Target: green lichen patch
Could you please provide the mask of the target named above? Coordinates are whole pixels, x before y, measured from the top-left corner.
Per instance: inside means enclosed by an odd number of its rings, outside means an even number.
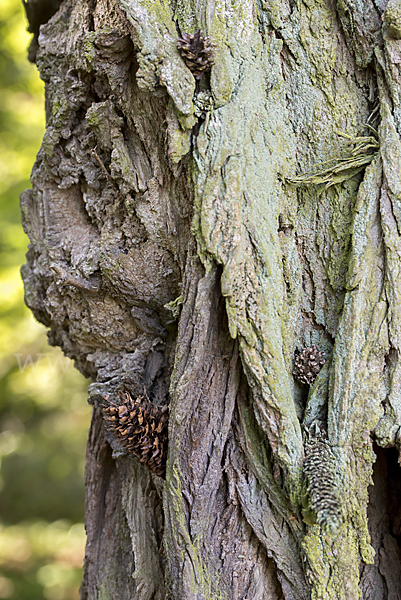
[[[303,541],[303,548],[308,559],[307,576],[312,587],[311,600],[359,600],[361,595],[359,587],[359,569],[358,542],[357,537],[352,527],[343,525],[338,533],[334,536],[324,533],[318,525],[312,525]]]
[[[381,155],[383,162],[383,169],[386,180],[388,193],[392,201],[392,207],[395,214],[399,234],[401,235],[401,180],[400,176],[401,170],[401,142],[395,125],[395,121],[387,102],[383,101],[381,107],[381,111],[382,119],[379,130],[379,134],[381,143]]]
[[[396,39],[401,39],[401,5],[399,0],[389,0],[383,15],[383,19],[386,24],[388,28],[388,34],[391,38]]]
[[[186,523],[184,501],[181,488],[182,473],[179,466],[176,462],[169,467],[164,491],[165,509],[169,516],[169,522],[172,528],[165,537],[166,552],[170,553],[169,544],[175,543],[175,547],[172,553],[176,555],[180,548],[181,575],[186,591],[193,597],[201,597],[207,600],[229,600],[229,594],[219,577],[218,573],[212,573],[210,561],[207,565],[203,563],[201,552],[201,537],[196,535],[191,538]],[[173,577],[173,573],[167,576]]]
[[[89,65],[92,63],[96,55],[95,41],[97,36],[96,32],[88,32],[85,36],[82,45],[83,55]]]
[[[181,307],[183,303],[183,296],[181,295],[174,300],[166,304],[165,303],[165,308],[172,312],[174,318],[178,318],[179,315],[181,310]]]
[[[191,117],[193,113],[192,97],[195,90],[195,82],[194,78],[179,55],[176,45],[176,30],[173,20],[173,13],[168,2],[143,0],[119,0],[135,30],[134,42],[140,49],[138,56],[139,69],[137,73],[138,84],[141,89],[153,90],[159,85],[164,86],[172,99],[178,111],[185,117]],[[193,127],[190,121],[186,126]]]

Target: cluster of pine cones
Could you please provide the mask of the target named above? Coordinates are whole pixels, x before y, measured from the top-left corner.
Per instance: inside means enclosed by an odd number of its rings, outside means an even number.
[[[322,367],[325,363],[325,351],[318,351],[316,345],[312,347],[305,347],[295,355],[293,374],[297,380],[304,384],[311,385]]]
[[[200,80],[205,72],[209,70],[213,64],[213,53],[210,41],[207,37],[203,37],[201,29],[199,30],[193,35],[184,32],[181,37],[177,39],[177,47],[181,56],[186,64],[193,74],[196,80]]]
[[[168,416],[167,407],[157,407],[143,397],[138,397],[134,400],[128,392],[118,394],[121,404],[111,402],[108,406],[103,408],[103,415],[106,422],[106,428],[119,442],[121,446],[129,454],[133,454],[139,462],[144,463],[150,471],[165,479],[168,438]]]
[[[127,392],[121,392],[117,395],[120,403],[112,402],[102,409],[107,431],[115,437],[126,452],[135,456],[138,461],[146,465],[150,471],[165,479],[168,442],[168,410],[166,406],[161,407],[153,405],[147,398],[140,396],[135,399]],[[325,362],[324,351],[317,351],[316,345],[305,348],[296,354],[293,374],[301,382],[310,385],[315,379],[318,373]]]

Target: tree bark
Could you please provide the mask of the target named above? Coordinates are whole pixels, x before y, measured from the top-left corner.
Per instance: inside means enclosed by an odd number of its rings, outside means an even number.
[[[93,382],[88,390],[94,418],[88,440],[86,523],[88,537],[82,600],[297,599],[395,600],[401,596],[401,492],[398,457],[401,441],[401,314],[399,306],[401,295],[401,13],[398,2],[309,0],[305,2],[137,0],[66,0],[46,3],[53,17],[41,25],[37,46],[30,47],[46,86],[47,130],[32,173],[33,188],[21,196],[23,223],[31,242],[23,272],[27,304],[49,330],[49,342],[59,346]],[[128,454],[103,424],[102,408],[117,400],[123,387],[135,398],[145,395],[155,406],[169,406],[169,443],[165,482]],[[178,36],[201,28],[213,43],[214,65],[198,82],[177,51]],[[295,351],[315,345],[326,353],[327,362],[309,386],[293,378]],[[36,33],[40,21],[40,0],[27,0],[27,14]]]

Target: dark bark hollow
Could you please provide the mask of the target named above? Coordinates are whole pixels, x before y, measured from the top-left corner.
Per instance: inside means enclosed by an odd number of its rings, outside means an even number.
[[[27,303],[38,319],[50,328],[49,342],[58,345],[93,382],[88,393],[95,410],[88,443],[86,524],[88,536],[82,599],[321,599],[396,599],[401,565],[397,461],[400,443],[401,257],[401,84],[398,4],[366,1],[357,6],[325,0],[311,4],[251,2],[232,3],[131,0],[65,0],[62,4],[27,0],[27,12],[34,34],[41,24],[35,61],[46,84],[47,130],[32,173],[33,188],[21,196],[24,227],[31,241],[23,271]],[[168,415],[169,439],[165,482],[137,461],[132,451],[150,465],[158,443],[157,415]],[[144,409],[120,408],[123,392],[144,400]],[[190,44],[199,29],[211,42],[203,41],[201,58]],[[119,425],[104,427],[104,413],[111,422]],[[310,362],[299,366],[297,355]]]

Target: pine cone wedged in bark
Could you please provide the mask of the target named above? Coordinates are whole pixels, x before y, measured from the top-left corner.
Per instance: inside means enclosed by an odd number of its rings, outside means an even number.
[[[177,47],[181,56],[188,67],[194,75],[195,79],[200,80],[205,72],[211,69],[213,62],[213,53],[209,38],[201,36],[203,31],[199,30],[193,35],[184,32],[181,38],[178,38],[177,43]]]
[[[303,384],[311,385],[322,367],[325,363],[325,351],[318,351],[316,345],[312,347],[306,347],[297,353],[295,357],[293,373],[294,377]]]
[[[332,533],[337,531],[342,521],[341,500],[341,478],[337,468],[338,462],[327,440],[322,434],[317,437],[311,436],[305,443],[305,459],[303,467],[303,473],[307,481],[307,488],[310,499],[311,507],[316,514],[318,524],[324,529]]]
[[[118,394],[122,404],[111,402],[109,406],[102,408],[107,430],[116,437],[128,454],[133,454],[140,462],[145,464],[151,472],[165,478],[166,463],[168,440],[168,415],[167,408],[155,406],[144,397],[138,397],[134,400],[128,392]]]

